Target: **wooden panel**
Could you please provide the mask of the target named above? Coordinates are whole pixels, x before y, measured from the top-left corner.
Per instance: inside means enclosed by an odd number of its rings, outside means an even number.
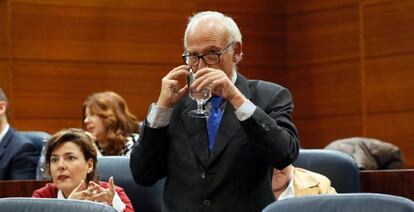
[[[338,115],[351,115],[360,114],[361,110],[361,96],[359,66],[359,60],[352,60],[348,61],[344,61],[312,65],[293,67],[289,68],[287,74],[287,85],[292,92],[295,103],[295,116],[299,118],[308,117],[314,117]]]
[[[243,38],[243,48],[244,54],[242,63],[253,65],[281,65],[285,63],[284,44],[284,33],[283,29],[284,21],[284,17],[269,14],[265,14],[252,16],[249,14],[234,13],[234,18],[240,27]]]
[[[406,166],[410,167],[414,167],[414,134],[413,125],[414,115],[414,111],[398,112],[379,114],[368,114],[367,117],[366,129],[367,131],[367,137],[371,137],[386,141],[395,145],[400,148],[404,156],[406,162]]]
[[[307,12],[317,10],[327,10],[346,6],[358,4],[359,0],[338,0],[334,1],[330,0],[314,0],[310,1],[306,0],[286,0],[285,3],[286,13],[289,14],[297,13],[302,12]]]
[[[29,119],[31,118],[25,119],[15,119],[11,120],[10,124],[15,128],[18,130],[28,130],[26,131],[35,130],[43,131],[47,132],[52,135],[53,134],[60,130],[67,128],[81,128],[82,126],[81,113],[80,115],[80,111],[78,117],[74,118],[49,118]]]
[[[370,57],[387,54],[393,54],[405,52],[414,52],[414,13],[412,12],[414,9],[414,1],[394,0],[396,1],[390,1],[373,4],[367,4],[363,5],[363,16],[364,36],[366,56]]]
[[[8,57],[8,42],[9,38],[8,33],[9,35],[8,26],[8,12],[7,1],[5,0],[0,0],[0,59],[7,59]]]
[[[51,181],[24,180],[19,180],[7,181],[3,180],[1,181],[0,182],[0,198],[11,197],[31,197],[33,192],[34,191],[42,187],[47,183]]]
[[[81,0],[60,1],[52,0],[8,0],[14,3],[42,4],[52,5],[57,6],[71,6],[94,7],[99,7],[122,8],[127,8],[162,11],[195,11],[196,9],[197,1],[177,0],[173,1],[157,0],[146,1],[124,0],[87,0],[89,1]]]
[[[369,59],[367,59],[365,64],[366,76],[366,88],[367,110],[368,113],[372,113],[388,111],[414,110],[414,71],[413,73],[414,65],[414,54],[409,55],[393,56]]]
[[[299,136],[301,147],[306,148],[323,148],[334,140],[344,138],[362,135],[361,116],[348,116],[327,117],[323,118],[300,119],[294,117],[294,122],[299,131]]]
[[[361,187],[361,192],[380,193],[395,195],[405,197],[414,200],[414,190],[412,189],[414,186],[414,169],[399,169],[397,170],[364,170],[360,171]],[[383,183],[385,182],[393,182],[391,183]]]
[[[209,10],[215,11],[218,10],[225,13],[229,12],[230,13],[234,12],[246,14],[249,14],[251,18],[255,18],[250,15],[263,15],[263,13],[280,14],[278,15],[284,14],[284,2],[286,1],[280,0],[258,0],[254,1],[228,0],[224,1],[220,0],[210,0],[208,1],[199,1],[198,5],[198,11]]]
[[[14,3],[11,8],[13,17],[11,29],[13,56],[15,58],[54,60],[99,61],[136,62],[151,63],[176,63],[181,61],[183,32],[187,14],[146,11],[141,11],[132,9],[91,7],[74,7]]]
[[[338,9],[295,15],[287,16],[286,27],[286,41],[287,65],[297,64],[323,62],[336,60],[355,59],[359,57],[359,39],[358,6],[353,6]]]
[[[125,97],[129,96],[133,96],[128,103],[134,113],[138,116],[142,117],[147,111],[149,104],[158,98],[160,84],[162,76],[168,72],[173,67],[166,66],[144,65],[96,64],[62,63],[20,62],[16,61],[13,65],[14,80],[13,84],[15,96],[15,112],[16,118],[67,118],[80,117],[80,113],[84,99],[93,92],[99,92],[107,90],[112,90]]]
[[[244,64],[243,62],[239,65],[238,69],[239,73],[240,73],[245,77],[249,79],[256,79],[268,81],[272,82],[286,86],[285,72],[286,72],[284,67],[270,66],[250,65]]]
[[[112,61],[154,63],[174,63],[181,62],[180,56],[183,50],[182,45],[182,39],[187,16],[192,13],[171,13],[150,11],[148,12],[131,9],[96,7],[66,7],[53,5],[21,4],[14,3],[12,9],[13,20],[12,33],[14,58],[65,60]],[[269,14],[253,16],[241,13],[236,13],[235,18],[239,23],[246,39],[245,48],[246,63],[255,64],[281,64],[283,57],[282,51],[283,45],[282,29],[283,23],[281,17],[275,17]],[[30,18],[31,26],[25,25]]]
[[[9,64],[8,60],[0,60],[0,88],[2,88],[6,94],[7,96],[9,84],[10,80],[9,75]]]

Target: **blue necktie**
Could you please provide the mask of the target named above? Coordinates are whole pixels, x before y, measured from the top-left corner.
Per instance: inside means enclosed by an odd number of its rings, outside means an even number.
[[[210,102],[211,106],[210,110],[210,114],[208,118],[208,122],[207,125],[209,141],[208,147],[210,152],[212,151],[217,133],[219,125],[221,120],[222,114],[220,107],[222,101],[222,97],[220,96],[212,96]]]

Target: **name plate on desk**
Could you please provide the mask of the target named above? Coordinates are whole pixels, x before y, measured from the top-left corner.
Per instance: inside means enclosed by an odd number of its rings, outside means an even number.
[[[361,192],[369,192],[389,194],[401,196],[414,200],[414,169],[396,169],[392,170],[360,170],[361,188]]]
[[[47,183],[51,181],[43,180],[0,180],[0,198],[9,197],[31,197],[34,190],[38,189],[42,187]]]

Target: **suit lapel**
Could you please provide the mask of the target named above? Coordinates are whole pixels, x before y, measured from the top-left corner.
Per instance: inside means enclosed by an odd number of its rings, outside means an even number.
[[[207,166],[209,158],[208,145],[208,137],[206,129],[206,118],[194,118],[188,115],[190,111],[196,109],[196,102],[188,98],[185,103],[184,109],[180,115],[183,122],[183,125],[187,134],[188,138],[191,143],[191,145],[196,156],[205,168]]]
[[[234,107],[229,103],[227,101],[223,116],[221,120],[216,139],[210,159],[209,164],[212,164],[216,158],[220,155],[229,143],[233,140],[234,136],[238,133],[241,128],[239,121],[234,113],[235,111]],[[251,98],[251,94],[248,87],[247,80],[241,75],[239,73],[235,85],[249,100]]]

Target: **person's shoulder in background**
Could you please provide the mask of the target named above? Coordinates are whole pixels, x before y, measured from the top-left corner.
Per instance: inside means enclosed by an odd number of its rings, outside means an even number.
[[[304,169],[296,167],[294,167],[293,182],[293,184],[295,192],[295,196],[317,195],[320,194],[336,194],[336,189],[331,186],[331,182],[326,176]]]

